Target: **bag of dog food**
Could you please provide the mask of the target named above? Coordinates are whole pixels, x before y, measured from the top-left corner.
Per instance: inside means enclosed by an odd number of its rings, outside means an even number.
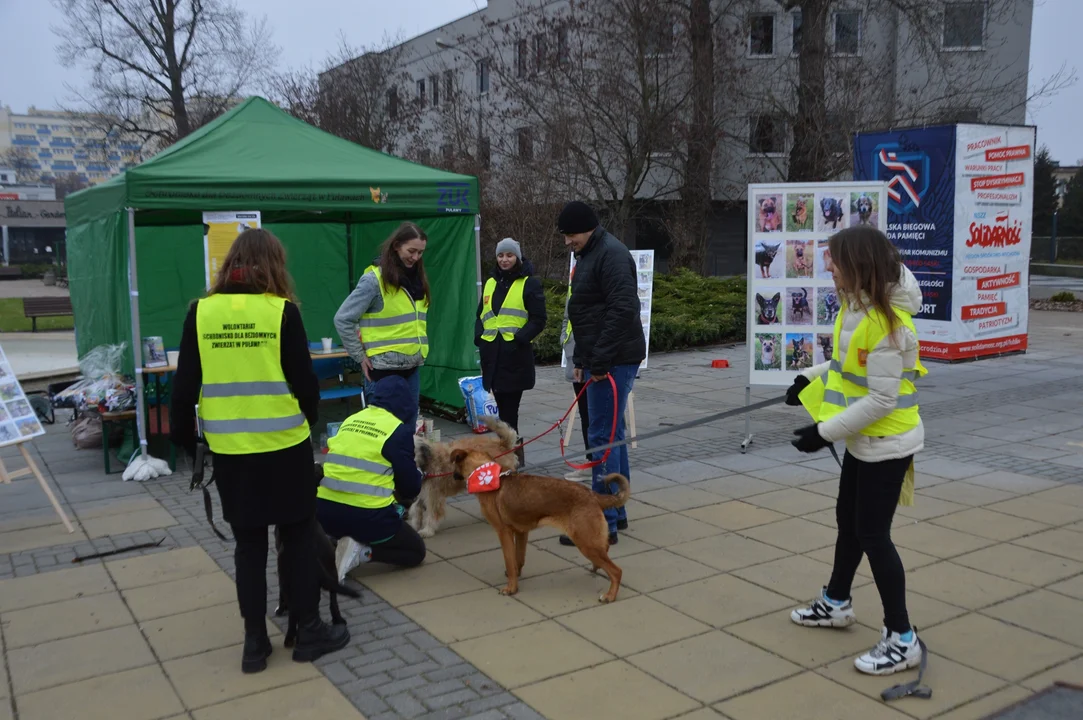
[[[465,401],[468,424],[474,432],[480,434],[488,432],[488,428],[480,421],[480,417],[485,415],[498,416],[498,409],[495,399],[491,393],[485,390],[480,376],[460,378],[459,385]]]

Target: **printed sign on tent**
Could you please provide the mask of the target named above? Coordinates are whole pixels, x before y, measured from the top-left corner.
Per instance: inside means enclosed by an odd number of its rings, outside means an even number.
[[[846,182],[838,183],[756,184],[748,185],[748,276],[747,341],[749,356],[749,385],[789,386],[798,372],[831,359],[834,323],[841,306],[830,270],[829,237],[841,229],[865,224],[887,231],[887,188],[883,182]]]
[[[246,229],[260,228],[261,224],[261,213],[257,211],[245,211],[241,212],[203,212],[204,245],[206,272],[206,286],[210,288],[236,237]]]

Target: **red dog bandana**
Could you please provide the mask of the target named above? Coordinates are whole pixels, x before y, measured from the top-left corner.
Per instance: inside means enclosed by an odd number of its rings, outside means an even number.
[[[491,461],[480,466],[472,472],[468,479],[468,492],[472,494],[482,492],[494,491],[500,489],[500,476],[503,468],[497,463]]]

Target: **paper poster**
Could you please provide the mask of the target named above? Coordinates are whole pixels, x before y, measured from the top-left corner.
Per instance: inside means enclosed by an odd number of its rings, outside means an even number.
[[[204,243],[207,288],[210,288],[236,237],[245,229],[257,228],[261,227],[261,215],[259,211],[246,211],[242,212],[203,212],[203,221]]]
[[[1,347],[0,350],[0,447],[18,443],[46,434],[18,381]]]
[[[637,287],[637,293],[640,303],[640,319],[645,339],[647,354],[640,366],[641,369],[646,368],[648,364],[652,292],[653,291],[654,257],[655,250],[631,250],[630,252],[636,265]],[[569,285],[570,285],[576,262],[574,254],[570,254]],[[566,367],[569,360],[562,352],[561,368]]]
[[[748,302],[747,337],[750,385],[790,386],[798,372],[831,358],[834,323],[841,306],[829,268],[828,237],[844,228],[865,224],[887,231],[887,186],[881,182],[758,184],[748,185]]]

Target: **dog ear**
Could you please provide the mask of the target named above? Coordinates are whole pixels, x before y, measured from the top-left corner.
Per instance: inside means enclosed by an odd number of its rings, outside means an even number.
[[[459,448],[461,449],[456,449],[451,452],[450,457],[451,462],[454,466],[458,466],[466,458],[468,454],[466,450]]]
[[[772,299],[772,302],[777,303],[779,302],[781,298],[781,294],[780,292],[776,292]]]

